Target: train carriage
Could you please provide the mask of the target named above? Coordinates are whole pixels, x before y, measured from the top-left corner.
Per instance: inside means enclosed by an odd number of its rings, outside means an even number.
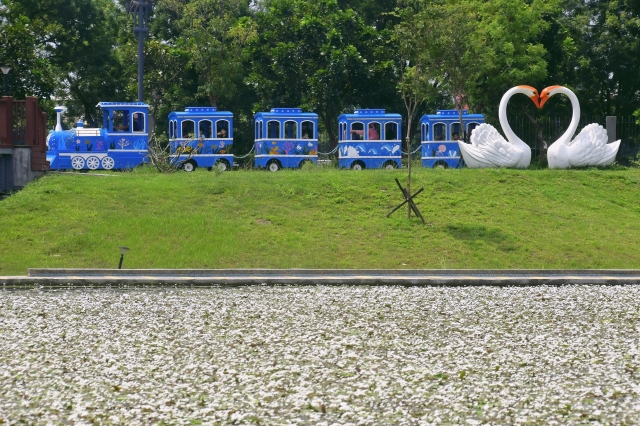
[[[463,166],[463,161],[461,157],[458,141],[464,140],[468,140],[474,128],[485,121],[483,114],[469,114],[467,110],[463,110],[463,121],[464,131],[461,131],[459,115],[458,110],[438,110],[436,114],[424,115],[421,118],[421,152],[422,166],[430,168],[440,167],[449,168],[458,168]]]
[[[211,168],[215,166],[223,171],[228,170],[234,165],[233,150],[233,113],[226,111],[217,111],[217,107],[187,107],[184,112],[170,112],[169,117],[169,136],[172,159],[181,165],[185,171],[192,171],[199,167]]]
[[[76,169],[74,170],[121,169],[133,168],[143,163],[148,157],[148,105],[140,102],[100,102],[97,106],[102,109],[103,128],[86,128],[80,120],[75,128],[68,130],[55,130],[50,132],[47,138],[47,159],[52,170]],[[56,111],[61,114],[61,109]]]
[[[316,113],[302,112],[302,108],[274,108],[269,112],[259,112],[254,115],[255,127],[255,154],[254,167],[265,168],[275,172],[282,168],[299,168],[307,162],[317,164],[318,156],[318,117]]]
[[[401,127],[402,119],[400,114],[388,113],[383,109],[358,109],[352,114],[343,114],[339,116],[339,167],[360,170],[366,168],[396,168],[401,167]]]

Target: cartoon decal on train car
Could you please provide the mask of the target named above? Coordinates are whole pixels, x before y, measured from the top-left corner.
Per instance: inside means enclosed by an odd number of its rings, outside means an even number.
[[[317,164],[318,156],[318,117],[316,113],[302,112],[302,108],[274,108],[269,112],[259,112],[254,115],[255,127],[255,155],[254,166],[260,168],[267,168],[271,171],[277,171],[281,168],[299,168],[307,162]]]
[[[461,131],[459,115],[458,110],[438,110],[437,114],[425,115],[421,116],[421,136],[422,166],[430,168],[438,167],[451,168],[457,168],[462,167],[464,163],[460,154],[458,140],[469,140],[471,133],[475,127],[484,122],[484,116],[481,114],[469,114],[467,110],[463,110],[463,119],[464,131]]]
[[[386,113],[384,109],[358,109],[352,114],[343,114],[339,116],[339,167],[360,170],[366,168],[396,168],[401,167],[401,114]]]
[[[135,167],[147,160],[148,148],[148,105],[140,102],[100,102],[97,106],[101,108],[103,117],[103,128],[86,128],[80,120],[76,128],[69,130],[55,130],[50,132],[47,138],[47,159],[52,170],[69,169],[81,170],[114,169],[126,169]],[[62,110],[57,108],[56,111],[60,114]]]
[[[177,163],[181,164],[184,170],[189,172],[198,167],[204,167],[208,168],[217,167],[223,171],[228,170],[234,165],[233,152],[233,113],[226,111],[217,111],[217,107],[187,107],[184,112],[170,112],[169,117],[169,136],[172,158],[178,157]]]

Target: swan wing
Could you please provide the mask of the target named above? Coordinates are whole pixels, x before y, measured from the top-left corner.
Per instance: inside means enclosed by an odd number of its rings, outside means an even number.
[[[608,136],[606,130],[599,124],[594,123],[585,126],[579,134],[568,145],[570,154],[568,159],[572,167],[597,166],[602,166],[610,164],[614,161],[619,147],[619,142],[608,144]]]
[[[490,124],[483,123],[476,127],[471,136],[471,146],[465,147],[476,152],[477,156],[481,157],[483,162],[491,164],[495,167],[515,167],[519,162],[523,154],[523,151],[508,141]]]

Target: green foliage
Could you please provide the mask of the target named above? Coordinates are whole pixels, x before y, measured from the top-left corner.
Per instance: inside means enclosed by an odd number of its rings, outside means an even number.
[[[212,106],[217,106],[218,100],[222,97],[232,98],[237,92],[237,87],[242,83],[243,73],[244,47],[256,37],[256,27],[248,16],[249,10],[249,2],[245,0],[194,0],[186,4],[175,3],[180,17],[179,26],[182,32],[178,42],[189,54],[189,65],[193,65],[199,76],[198,94],[207,98]]]
[[[317,112],[331,149],[336,143],[336,116],[357,107],[377,107],[402,112],[406,119],[413,117],[442,108],[468,106],[494,120],[502,93],[516,84],[526,84],[541,88],[554,84],[568,85],[578,94],[584,116],[629,115],[640,110],[640,11],[637,1],[537,0],[270,0],[156,0],[145,47],[145,92],[155,124],[164,133],[168,112],[190,105],[213,104],[236,113],[236,146],[248,149],[251,144],[253,112],[276,106],[297,106]],[[100,101],[135,100],[137,89],[137,45],[123,0],[3,0],[0,6],[0,62],[13,68],[9,76],[10,91],[19,98],[30,94],[64,103],[68,108],[67,123],[83,117],[92,125],[100,124],[95,105]],[[529,101],[514,98],[510,110],[524,110],[534,122],[536,115],[568,115],[571,107],[563,97],[556,97],[541,111],[535,111]],[[52,101],[43,102],[53,124]]]
[[[11,95],[19,99],[29,95],[48,98],[54,90],[54,72],[51,63],[37,53],[45,46],[37,39],[37,35],[33,30],[30,19],[16,10],[13,1],[3,2],[4,7],[0,6],[0,42],[3,46],[0,50],[0,65],[9,66],[11,70],[7,77]]]
[[[405,171],[365,170],[359,173],[328,168],[314,168],[273,173],[262,171],[236,171],[219,174],[199,169],[191,173],[159,174],[145,167],[126,174],[113,172],[53,174],[40,179],[0,203],[0,246],[2,274],[25,274],[27,267],[116,267],[119,245],[129,246],[126,265],[133,268],[228,268],[232,267],[315,268],[633,268],[640,262],[640,232],[637,223],[640,169],[580,170],[518,170],[496,169],[474,170],[445,170],[415,169],[412,187],[426,189],[415,199],[429,225],[424,227],[418,219],[409,220],[400,211],[386,219],[386,214],[403,199],[393,180],[405,176]]]
[[[262,109],[274,106],[300,106],[317,112],[333,147],[336,142],[337,116],[347,108],[366,102],[378,102],[384,97],[382,76],[388,76],[393,68],[393,61],[385,47],[385,38],[371,26],[366,24],[358,12],[350,8],[342,9],[335,0],[270,0],[264,4],[264,10],[257,12],[258,37],[252,45],[252,70],[249,81],[260,99],[255,109]]]

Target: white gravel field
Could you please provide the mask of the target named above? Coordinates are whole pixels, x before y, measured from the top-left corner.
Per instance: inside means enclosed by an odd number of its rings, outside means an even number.
[[[231,288],[110,290],[0,291],[0,423],[27,424],[302,424],[640,424],[640,286],[486,287],[410,287],[320,286],[316,287],[256,286]]]

